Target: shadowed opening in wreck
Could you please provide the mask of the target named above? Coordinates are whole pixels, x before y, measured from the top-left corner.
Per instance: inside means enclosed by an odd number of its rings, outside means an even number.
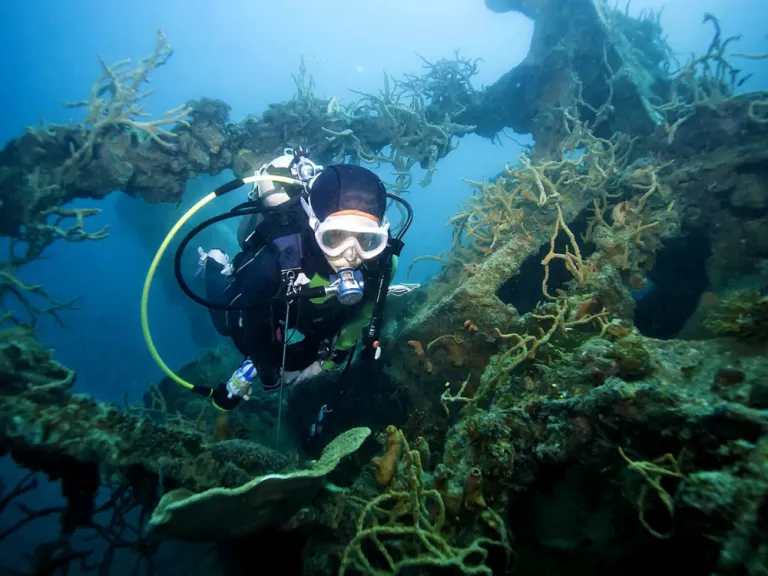
[[[706,230],[699,228],[684,228],[680,237],[667,240],[657,254],[654,266],[647,274],[648,283],[644,289],[633,293],[636,302],[634,322],[638,330],[645,336],[662,339],[674,338],[679,333],[696,310],[701,296],[708,289],[708,281],[706,273],[706,262],[711,253],[711,247]]]
[[[717,561],[716,548],[707,546],[704,536],[676,535],[668,539],[660,539],[651,535],[639,522],[636,495],[644,480],[638,475],[622,474],[620,470],[600,471],[583,465],[546,463],[541,465],[536,482],[530,486],[524,498],[514,499],[510,506],[507,518],[509,529],[515,536],[514,547],[517,553],[514,574],[568,574],[572,576],[612,574],[620,573],[629,576],[644,576],[662,569],[663,573],[709,574]],[[645,519],[659,529],[668,530],[674,525],[661,501],[645,499]],[[614,474],[607,483],[607,474]]]
[[[517,274],[505,281],[497,291],[497,297],[506,304],[514,306],[520,315],[533,311],[537,304],[545,299],[542,290],[542,282],[544,278],[544,268],[541,263],[549,251],[551,241],[547,240],[534,255],[529,256],[521,265]],[[566,289],[566,284],[574,278],[566,269],[562,260],[555,260],[550,265],[550,274],[547,285],[549,293],[553,296],[558,289]],[[582,243],[580,239],[587,229],[589,224],[587,218],[591,213],[591,209],[582,212],[568,226],[579,241],[579,245],[583,258],[589,257],[596,248],[592,242]],[[561,231],[555,242],[555,252],[562,254],[569,244],[567,236]]]

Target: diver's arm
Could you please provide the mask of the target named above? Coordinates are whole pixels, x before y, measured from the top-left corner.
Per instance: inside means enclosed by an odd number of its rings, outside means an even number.
[[[250,400],[253,384],[258,380],[265,391],[271,391],[279,387],[279,372],[271,363],[263,352],[271,343],[266,336],[266,331],[260,331],[258,336],[252,333],[248,334],[249,339],[248,348],[250,352],[239,367],[226,382],[220,383],[218,387],[214,389],[211,398],[214,405],[221,410],[228,411],[237,407],[242,400]]]

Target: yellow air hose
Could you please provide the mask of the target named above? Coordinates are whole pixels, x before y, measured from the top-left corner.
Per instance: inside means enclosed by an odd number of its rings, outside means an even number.
[[[140,315],[144,339],[151,356],[164,373],[175,382],[188,389],[192,390],[196,386],[183,379],[173,372],[164,362],[160,356],[153,342],[148,325],[148,298],[151,285],[161,259],[174,237],[185,223],[205,206],[218,196],[217,191],[212,191],[194,205],[175,223],[162,242],[151,263],[144,283],[141,300],[141,310]],[[287,184],[304,186],[303,182],[288,177],[264,174],[244,178],[240,186],[251,183],[263,181],[272,181]]]

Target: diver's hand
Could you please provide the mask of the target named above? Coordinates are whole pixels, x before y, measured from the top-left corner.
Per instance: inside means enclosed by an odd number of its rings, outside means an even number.
[[[226,383],[221,382],[218,387],[214,389],[211,395],[211,399],[215,406],[222,410],[227,411],[233,410],[244,398],[230,394]]]
[[[225,276],[230,276],[234,271],[234,267],[230,262],[229,255],[218,249],[213,249],[207,252],[202,249],[202,247],[198,247],[199,263],[200,268],[198,273],[205,268],[206,263],[208,259],[214,260],[221,268],[221,274]]]
[[[380,346],[364,345],[362,348],[360,355],[361,359],[367,364],[371,364],[381,356],[381,351]]]

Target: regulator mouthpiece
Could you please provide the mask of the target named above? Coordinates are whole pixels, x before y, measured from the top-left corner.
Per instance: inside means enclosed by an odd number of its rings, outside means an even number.
[[[350,268],[343,268],[338,270],[337,275],[339,281],[338,286],[337,298],[341,304],[349,306],[357,304],[363,298],[363,281],[361,273]]]

